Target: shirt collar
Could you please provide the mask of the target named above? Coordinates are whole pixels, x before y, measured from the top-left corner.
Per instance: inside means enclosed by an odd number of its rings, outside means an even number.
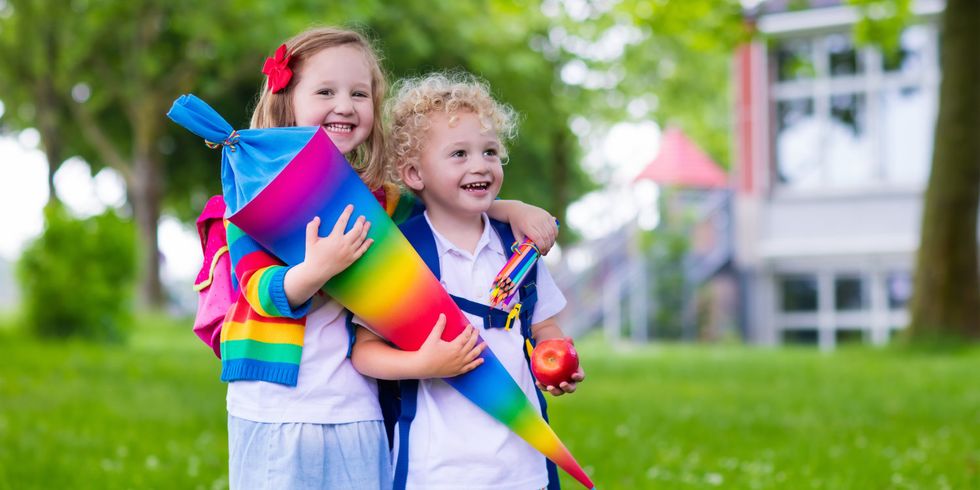
[[[490,225],[489,218],[486,212],[482,214],[484,229],[473,254],[456,246],[439,232],[432,224],[426,210],[423,214],[432,232],[436,242],[437,252],[440,257],[450,251],[454,251],[465,257],[477,257],[485,247],[501,255],[505,255],[501,241],[497,234]]]

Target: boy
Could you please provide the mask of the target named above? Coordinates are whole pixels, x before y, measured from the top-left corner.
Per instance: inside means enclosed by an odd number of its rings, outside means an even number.
[[[525,342],[564,337],[554,317],[565,307],[565,299],[542,263],[537,264],[537,276],[531,275],[522,295],[522,308],[511,313],[487,307],[491,282],[509,258],[508,244],[514,240],[507,224],[491,221],[485,213],[501,189],[506,149],[501,141],[514,137],[516,113],[492,98],[486,85],[465,74],[436,74],[403,82],[388,107],[392,130],[389,164],[395,165],[399,178],[424,201],[426,212],[404,224],[403,231],[527,396],[543,411],[544,404],[528,366]],[[395,488],[476,489],[525,489],[557,488],[557,475],[541,455],[503,425],[495,421],[438,378],[401,382],[402,412],[397,424]],[[394,349],[366,329],[359,328],[352,356],[353,365],[363,374],[383,379],[407,379],[405,367],[399,362],[407,353]],[[581,367],[569,383],[539,388],[556,396],[575,391],[576,383],[585,379]],[[422,248],[432,248],[432,257],[427,257]]]

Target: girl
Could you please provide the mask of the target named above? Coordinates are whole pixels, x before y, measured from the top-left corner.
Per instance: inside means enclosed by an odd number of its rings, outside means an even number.
[[[375,381],[356,372],[347,357],[351,340],[343,307],[318,291],[326,281],[358,259],[372,243],[366,238],[369,225],[361,216],[349,232],[343,233],[352,212],[348,207],[327,237],[318,237],[319,218],[308,223],[305,261],[288,268],[229,222],[228,239],[233,269],[242,293],[230,310],[222,329],[223,381],[229,381],[227,400],[229,419],[229,476],[231,488],[389,488],[391,484],[389,456]],[[386,182],[382,150],[384,146],[380,112],[386,85],[379,61],[369,42],[357,32],[332,28],[314,28],[289,39],[265,65],[263,72],[268,76],[250,124],[254,128],[306,125],[321,126],[390,213],[404,215],[414,207],[412,197],[400,196],[396,186]],[[414,356],[418,361],[420,375],[455,375],[474,369],[481,347],[471,329],[452,342],[443,342],[434,334]],[[517,223],[518,230],[551,245],[557,232],[548,213],[518,202],[495,202],[493,213]],[[442,318],[433,331],[441,331]]]

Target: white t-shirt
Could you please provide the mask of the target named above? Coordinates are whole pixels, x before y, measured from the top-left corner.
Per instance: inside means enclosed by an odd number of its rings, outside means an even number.
[[[276,423],[302,423],[335,424],[362,421],[381,420],[382,416],[377,396],[377,382],[373,378],[365,377],[356,371],[348,358],[349,336],[346,326],[346,311],[336,300],[330,299],[307,315],[297,385],[293,387],[262,381],[235,381],[228,384],[227,408],[230,415],[257,422]]]
[[[548,481],[544,456],[507,428],[470,402],[442,380],[420,380],[417,402],[417,412],[410,429],[407,488],[426,489],[447,489],[526,490],[547,487]],[[484,232],[473,254],[458,248],[434,230],[443,286],[453,295],[488,305],[490,287],[494,278],[510,257],[484,214]],[[533,379],[524,357],[524,343],[519,322],[515,321],[510,330],[499,328],[484,331],[482,318],[465,314],[536,408],[540,411]],[[565,299],[542,262],[538,262],[537,288],[538,300],[532,320],[536,324],[557,314],[565,307]],[[399,443],[396,436],[396,462]]]

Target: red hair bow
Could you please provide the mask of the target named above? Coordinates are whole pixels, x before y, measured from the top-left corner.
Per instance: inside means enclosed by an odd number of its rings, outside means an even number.
[[[263,67],[262,72],[268,76],[268,87],[273,93],[277,93],[285,89],[291,79],[294,72],[288,67],[291,57],[286,54],[287,49],[284,43],[276,51],[274,57],[267,58]]]

